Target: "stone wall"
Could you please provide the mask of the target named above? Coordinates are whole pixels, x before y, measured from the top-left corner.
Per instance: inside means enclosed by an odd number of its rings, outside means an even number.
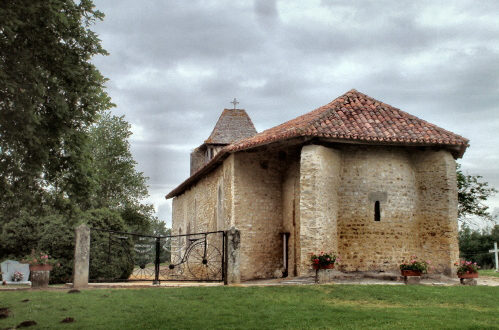
[[[267,278],[274,277],[277,271],[281,270],[283,266],[282,257],[282,193],[281,188],[282,184],[283,162],[279,160],[278,152],[241,152],[234,155],[234,210],[233,217],[235,221],[235,225],[241,232],[241,263],[240,268],[242,280],[257,278]]]
[[[287,162],[288,166],[284,174],[282,186],[283,223],[283,231],[290,234],[288,241],[288,272],[289,276],[296,276],[298,273],[298,268],[300,253],[300,240],[295,238],[300,236],[300,196],[299,192],[300,186],[300,156],[298,152],[297,157],[289,156]]]
[[[403,148],[388,147],[344,146],[342,150],[341,186],[338,192],[339,203],[338,232],[339,253],[341,257],[340,269],[347,271],[388,270],[397,270],[400,263],[414,254],[418,254],[417,209],[418,194],[415,173],[409,151]],[[377,200],[380,205],[380,221],[375,221],[375,204]]]
[[[191,152],[190,157],[190,175],[194,174],[197,170],[198,170],[206,163],[205,158],[206,160],[205,150],[200,147],[198,147]]]
[[[226,145],[214,144],[203,144],[197,148],[192,151],[190,155],[190,175],[192,175],[200,169],[205,165],[221,151]]]
[[[425,151],[412,154],[417,175],[418,193],[419,199],[417,224],[419,236],[418,244],[421,256],[432,261],[436,272],[441,272],[451,275],[456,271],[453,265],[459,258],[457,212],[458,201],[457,196],[456,164],[451,154],[445,151]]]
[[[173,200],[173,234],[225,230],[235,225],[241,232],[241,280],[276,277],[283,268],[282,232],[289,232],[288,269],[290,275],[307,275],[310,270],[309,253],[323,251],[338,253],[342,259],[338,266],[343,271],[397,270],[400,263],[414,255],[430,260],[434,263],[438,272],[451,272],[452,264],[458,257],[457,232],[457,195],[455,162],[450,153],[443,151],[418,150],[414,148],[379,146],[365,146],[338,144],[333,148],[315,145],[309,145],[287,154],[278,150],[264,150],[256,152],[239,152],[228,157],[220,166],[204,177],[194,186]],[[375,202],[380,204],[380,220],[375,222]]]
[[[174,198],[172,204],[172,234],[176,235],[181,234],[211,231],[222,230],[227,230],[230,226],[232,214],[232,184],[233,154],[225,160],[223,164],[211,172],[182,194]]]
[[[307,145],[302,148],[300,164],[300,200],[299,204],[300,210],[299,238],[301,247],[300,254],[297,260],[297,273],[303,274],[310,270],[310,253],[331,252],[337,255],[338,251],[337,225],[338,217],[338,190],[340,182],[341,156],[339,151],[318,145]]]

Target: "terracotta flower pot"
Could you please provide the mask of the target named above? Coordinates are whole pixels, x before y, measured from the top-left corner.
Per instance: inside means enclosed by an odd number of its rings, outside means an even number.
[[[318,264],[314,264],[312,265],[314,270],[323,269],[334,269],[334,264],[330,264],[325,266],[317,265]]]
[[[457,274],[459,278],[463,279],[478,278],[479,273],[465,273],[461,274]]]
[[[421,276],[422,274],[422,272],[421,271],[409,270],[401,270],[401,272],[402,276],[406,277],[407,276]]]
[[[30,265],[32,288],[41,288],[48,287],[49,281],[50,272],[53,268],[53,266],[51,265]]]
[[[40,264],[36,265],[29,265],[30,271],[51,271],[53,268],[53,266],[48,264],[41,265]]]

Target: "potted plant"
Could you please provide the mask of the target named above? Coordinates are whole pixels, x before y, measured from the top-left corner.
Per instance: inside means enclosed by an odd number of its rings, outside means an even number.
[[[315,283],[319,283],[319,270],[322,269],[333,269],[336,261],[340,261],[338,257],[332,253],[324,253],[323,251],[319,254],[317,254],[311,253],[311,258],[310,258],[312,265],[312,266],[315,271]]]
[[[411,256],[411,260],[409,262],[405,262],[401,264],[400,263],[400,268],[402,276],[406,277],[409,276],[420,276],[427,273],[429,265],[429,261],[421,261],[415,256]]]
[[[478,276],[478,271],[479,267],[476,262],[466,261],[463,260],[459,263],[455,263],[454,265],[458,267],[457,270],[457,275],[461,280],[462,283],[464,279],[477,278]]]
[[[333,269],[337,258],[334,254],[321,252],[320,254],[312,254],[311,256],[311,260],[313,269],[317,270],[320,269]]]
[[[54,265],[59,265],[56,260],[52,258],[46,253],[41,251],[37,252],[33,250],[30,255],[26,256],[23,260],[24,263],[28,263],[30,268],[31,276],[32,288],[43,287],[47,287],[49,282],[50,271],[52,270]]]

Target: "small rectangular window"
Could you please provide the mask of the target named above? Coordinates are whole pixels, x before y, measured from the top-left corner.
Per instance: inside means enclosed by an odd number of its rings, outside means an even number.
[[[375,221],[380,221],[380,203],[379,201],[375,201],[374,218]]]

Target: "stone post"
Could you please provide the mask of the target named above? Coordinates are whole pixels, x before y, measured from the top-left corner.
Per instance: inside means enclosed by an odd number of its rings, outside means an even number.
[[[241,279],[240,270],[240,231],[235,228],[236,227],[231,227],[231,229],[225,232],[226,236],[226,263],[224,284],[235,284],[240,283]]]
[[[418,184],[418,204],[417,221],[414,223],[419,233],[414,235],[420,251],[416,253],[421,259],[431,260],[436,273],[443,273],[449,276],[456,276],[454,263],[459,261],[458,228],[458,198],[456,168],[456,162],[449,151],[436,151],[428,150],[421,152],[416,152],[412,154],[416,177]]]
[[[86,224],[82,224],[75,228],[75,247],[74,258],[73,281],[73,288],[82,288],[88,286],[89,272],[90,241],[90,229]]]
[[[339,204],[338,189],[340,183],[341,163],[341,153],[337,150],[317,145],[306,145],[301,149],[300,170],[299,225],[299,246],[297,271],[299,276],[307,275],[311,270],[309,253],[316,253],[323,251],[338,253],[338,244],[337,225]]]

